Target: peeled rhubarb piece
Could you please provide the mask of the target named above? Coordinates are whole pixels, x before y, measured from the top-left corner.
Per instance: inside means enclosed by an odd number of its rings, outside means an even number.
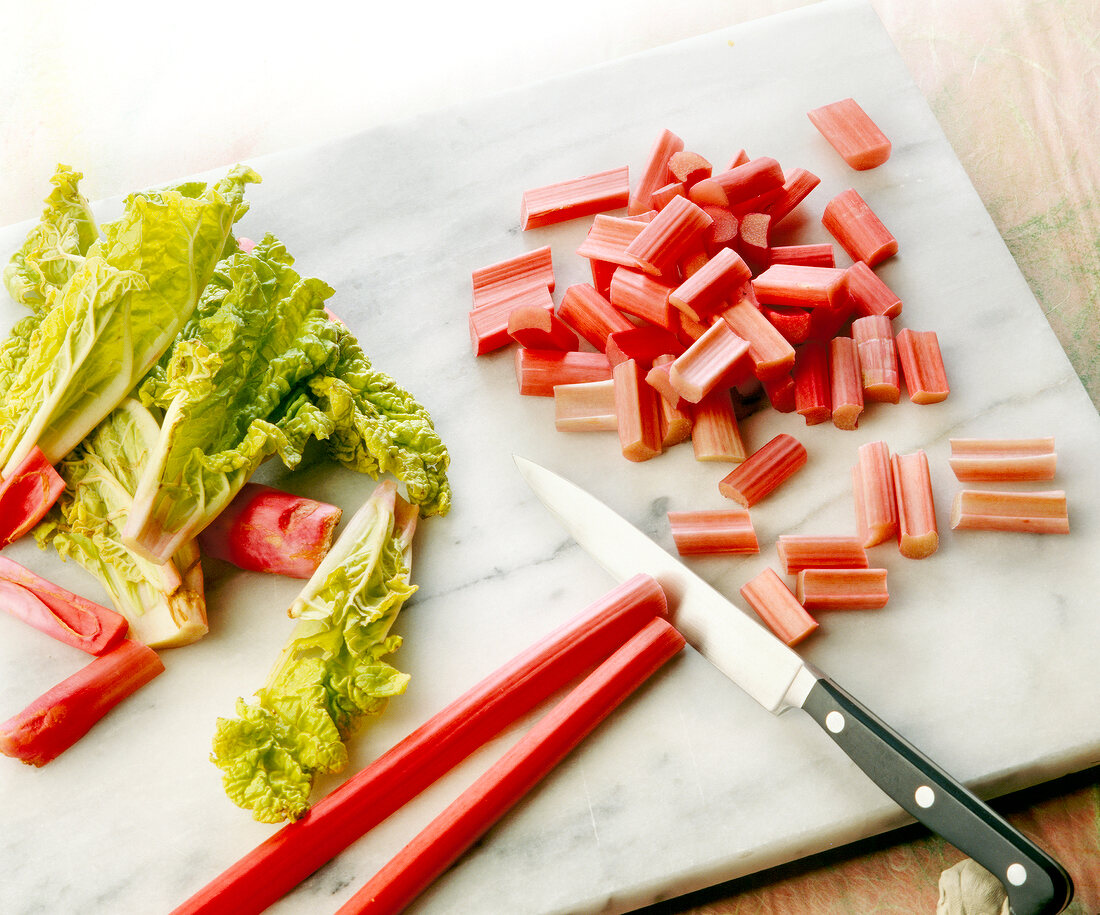
[[[77,672],[43,694],[18,714],[0,725],[0,753],[37,767],[45,765],[71,747],[113,708],[165,670],[163,663],[154,651],[136,640],[124,639],[118,645],[94,659]]]
[[[611,366],[605,354],[580,351],[569,352],[557,350],[533,350],[520,347],[515,350],[515,369],[520,395],[553,397],[554,385],[605,380],[611,378]]]
[[[867,203],[855,189],[849,188],[836,196],[825,206],[821,222],[854,261],[863,261],[871,268],[897,253],[898,242]]]
[[[602,353],[606,350],[607,339],[611,333],[630,329],[635,326],[624,314],[612,306],[611,302],[592,285],[583,283],[571,285],[566,289],[557,312],[559,318],[575,330],[578,334]]]
[[[771,493],[806,464],[807,456],[806,448],[793,437],[785,433],[780,433],[750,456],[719,482],[719,490],[721,494],[749,508]]]
[[[307,579],[312,576],[332,545],[342,513],[340,507],[249,481],[244,485],[228,506],[198,537],[203,555],[227,561],[241,569],[283,575],[293,578]]]
[[[614,394],[618,431],[622,453],[628,460],[638,462],[648,460],[660,454],[662,450],[662,435],[657,391],[646,382],[640,367],[634,360],[628,360],[613,368]]]
[[[928,457],[922,449],[909,454],[892,456],[892,466],[898,515],[898,535],[899,551],[903,557],[918,559],[926,558],[938,549],[938,531]]]
[[[830,381],[827,344],[820,341],[812,341],[802,346],[798,351],[793,372],[796,412],[802,416],[807,426],[819,424],[830,420],[832,410],[830,388]]]
[[[716,462],[739,463],[745,460],[747,454],[741,435],[733,401],[729,389],[717,387],[692,406],[692,420],[691,435],[695,459],[702,462]]]
[[[640,214],[652,208],[651,194],[667,182],[668,166],[671,157],[684,149],[684,141],[669,129],[662,129],[654,141],[641,174],[630,196],[627,207],[630,214]]]
[[[837,336],[829,340],[829,365],[830,393],[832,410],[831,417],[835,428],[850,431],[856,429],[864,407],[863,389],[857,345],[851,337]]]
[[[543,285],[519,288],[508,296],[471,309],[468,314],[469,331],[474,354],[479,356],[502,348],[514,342],[509,333],[509,321],[512,312],[518,309],[538,308],[551,313],[555,306],[549,290]]]
[[[1015,439],[993,438],[957,438],[949,440],[950,450],[949,465],[959,482],[1015,482],[1052,480],[1056,472],[1057,456],[1053,436]]]
[[[493,264],[472,271],[473,303],[476,307],[510,295],[518,289],[542,286],[553,292],[555,283],[550,245],[546,245],[520,254]]]
[[[857,537],[846,535],[780,535],[776,540],[777,554],[786,574],[796,574],[806,568],[865,568],[869,566],[867,553]]]
[[[549,225],[626,206],[630,193],[628,168],[625,166],[528,190],[523,193],[521,208],[521,226],[523,230]]]
[[[818,629],[819,625],[797,599],[787,586],[772,569],[766,568],[740,588],[740,593],[749,605],[774,633],[788,645],[792,646],[802,641]]]
[[[865,400],[898,404],[900,397],[900,379],[897,356],[897,349],[889,319],[881,315],[871,315],[855,319],[852,323],[852,336],[856,343],[859,358],[863,391]]]
[[[807,113],[810,120],[822,135],[851,168],[858,170],[867,170],[877,167],[888,160],[891,152],[891,144],[888,138],[853,98],[846,98],[812,110]]]
[[[864,261],[858,260],[846,270],[847,291],[852,303],[853,311],[857,316],[882,315],[891,319],[898,317],[902,311],[902,301],[878,275]]]
[[[671,386],[689,403],[698,403],[706,394],[720,386],[729,387],[731,375],[739,365],[743,367],[742,376],[749,375],[749,343],[734,332],[726,322],[720,320],[715,322],[672,363],[669,376]]]
[[[672,511],[667,512],[671,536],[680,555],[754,554],[759,552],[758,539],[754,529],[749,511],[745,509],[708,509],[704,510]]]
[[[884,607],[888,602],[887,570],[882,568],[850,569],[804,569],[797,574],[795,594],[800,604],[807,610],[847,610],[878,609]]]
[[[897,334],[895,340],[901,373],[911,401],[916,404],[929,404],[942,402],[948,397],[950,390],[936,331],[916,331],[906,327]]]
[[[538,305],[526,305],[511,310],[508,316],[507,334],[523,347],[535,349],[556,349],[566,351],[578,350],[580,346],[577,334],[552,311]]]
[[[1065,490],[1041,491],[996,491],[963,489],[956,493],[952,508],[951,525],[953,529],[1032,533],[1039,534],[1069,534],[1068,505]]]
[[[648,222],[640,233],[626,248],[626,253],[634,258],[639,269],[651,275],[659,275],[665,272],[677,262],[679,258],[696,246],[712,223],[712,219],[698,206],[685,197],[676,197],[665,206],[652,221]]]
[[[853,489],[857,529],[862,545],[866,548],[894,539],[897,535],[898,525],[898,514],[890,450],[884,441],[873,441],[860,446],[857,453],[857,462],[852,469]]]
[[[43,518],[65,489],[65,482],[48,461],[42,451],[36,445],[31,447],[19,465],[6,477],[0,481],[0,548],[14,542],[32,529]]]
[[[555,410],[555,426],[559,432],[617,431],[617,421],[613,379],[603,381],[556,385],[553,390]]]

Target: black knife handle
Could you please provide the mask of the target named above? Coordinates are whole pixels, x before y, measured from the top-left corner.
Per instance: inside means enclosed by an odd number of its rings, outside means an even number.
[[[1063,911],[1073,897],[1073,884],[1067,872],[1053,859],[979,799],[827,677],[819,677],[802,706],[859,768],[911,815],[997,877],[1005,885],[1013,915],[1052,915]]]

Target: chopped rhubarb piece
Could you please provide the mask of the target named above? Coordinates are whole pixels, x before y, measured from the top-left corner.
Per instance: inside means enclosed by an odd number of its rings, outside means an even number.
[[[792,306],[761,304],[760,311],[788,342],[796,346],[807,341],[810,337],[813,320],[812,312],[804,308]]]
[[[846,281],[848,294],[852,301],[854,313],[859,316],[880,315],[893,319],[902,313],[902,301],[864,261],[858,260],[846,270]]]
[[[822,135],[852,169],[859,170],[873,169],[887,161],[891,152],[891,142],[854,99],[846,98],[812,110],[807,113],[810,120]]]
[[[746,460],[719,482],[719,490],[721,494],[749,508],[771,493],[806,464],[807,452],[802,444],[786,433],[780,433],[750,456]]]
[[[559,432],[617,431],[617,420],[615,406],[614,383],[611,378],[602,381],[556,385],[553,390],[555,410],[555,426]]]
[[[838,297],[834,304],[830,306],[820,306],[810,311],[810,321],[809,338],[817,340],[828,340],[840,333],[852,316],[852,303],[848,296],[844,295]]]
[[[830,388],[830,380],[827,345],[820,341],[812,341],[799,348],[793,372],[796,412],[803,417],[807,426],[819,424],[830,420],[832,411]]]
[[[711,180],[717,183],[725,193],[728,207],[757,197],[776,188],[782,188],[785,180],[781,166],[775,159],[767,157],[759,157],[714,175]]]
[[[900,369],[910,400],[916,404],[929,404],[941,402],[949,395],[949,388],[937,334],[933,331],[916,331],[906,328],[898,333],[895,341]]]
[[[814,174],[802,168],[794,168],[785,178],[782,188],[783,194],[767,207],[767,211],[772,217],[772,224],[775,225],[796,209],[799,204],[820,184],[820,178]]]
[[[0,557],[0,604],[7,612],[56,639],[91,654],[101,654],[117,645],[127,633],[128,623],[123,616],[112,610],[71,592],[41,577],[13,561]]]
[[[0,548],[12,543],[28,532],[43,518],[65,489],[65,482],[49,462],[40,448],[34,445],[10,475],[0,482]]]
[[[506,260],[472,271],[473,305],[477,307],[510,295],[517,289],[542,286],[553,292],[555,283],[550,246],[542,246]]]
[[[306,817],[283,826],[174,910],[174,915],[235,915],[262,912],[396,810],[403,806],[469,755],[607,657],[654,618],[667,614],[666,596],[655,578],[639,574],[618,586],[504,665],[495,670],[313,806]]]
[[[523,230],[544,226],[627,206],[630,192],[628,168],[625,166],[524,191],[521,208],[521,226]]]
[[[702,336],[688,347],[672,364],[670,371],[670,384],[688,402],[697,403],[712,390],[721,385],[727,388],[732,386],[732,376],[736,374],[742,377],[749,374],[749,343],[740,337],[723,321],[716,321]]]
[[[599,293],[606,298],[609,294],[610,288],[610,283],[614,272],[619,265],[610,262],[590,259],[590,271],[592,278],[592,284]]]
[[[555,385],[605,380],[612,377],[611,365],[603,353],[554,351],[517,348],[515,352],[515,368],[520,395],[552,397]]]
[[[634,258],[626,254],[626,249],[647,224],[643,220],[598,214],[594,219],[583,242],[575,251],[578,255],[592,260],[633,267],[635,266]]]
[[[805,569],[797,573],[795,593],[798,601],[806,610],[845,610],[880,609],[888,604],[887,569],[832,569]]]
[[[793,368],[795,360],[794,348],[762,313],[751,297],[744,297],[722,312],[722,317],[737,334],[750,343],[750,357],[753,361],[755,374],[762,381],[784,375]]]
[[[608,338],[606,354],[612,366],[632,358],[648,370],[652,365],[655,358],[667,354],[678,354],[683,351],[683,347],[677,337],[669,331],[657,326],[646,325],[612,333]]]
[[[894,539],[897,535],[898,525],[898,515],[892,465],[889,449],[883,441],[875,441],[859,446],[857,462],[852,469],[853,489],[857,530],[861,543],[866,548]]]
[[[676,181],[689,187],[700,180],[711,177],[713,169],[712,164],[702,156],[690,151],[682,150],[669,157],[668,168],[669,175]]]
[[[519,307],[510,311],[508,321],[508,335],[523,347],[535,349],[556,349],[566,351],[578,350],[580,346],[577,334],[553,312],[539,306],[528,305]]]
[[[750,161],[750,157],[745,149],[741,148],[731,158],[726,168],[726,170],[732,169],[738,166],[745,164]]]
[[[1034,533],[1039,534],[1069,534],[1068,508],[1065,491],[997,491],[964,489],[956,493],[952,508],[951,523],[952,529]]]
[[[898,533],[899,553],[907,558],[921,559],[930,556],[938,548],[938,532],[929,465],[926,453],[922,449],[910,454],[892,456],[892,466],[898,515]]]
[[[818,623],[806,610],[787,586],[771,568],[766,568],[740,588],[740,594],[774,634],[790,646],[801,642],[818,628]]]
[[[310,579],[330,549],[343,511],[337,506],[289,493],[266,485],[250,482],[245,484],[229,505],[198,537],[202,554],[229,562],[242,569],[283,575],[294,578]]]
[[[728,208],[716,205],[706,205],[701,208],[713,220],[704,237],[706,251],[712,254],[718,254],[724,249],[735,244],[739,236],[739,220]]]
[[[606,342],[610,334],[617,331],[628,330],[635,326],[625,315],[612,306],[611,302],[591,284],[573,284],[566,289],[557,313],[560,319],[576,330],[578,334],[602,353],[606,350]]]
[[[751,280],[751,270],[739,254],[731,249],[723,248],[669,294],[669,303],[694,320],[701,322],[710,320],[726,307],[728,300],[747,282]]]
[[[862,261],[872,268],[898,252],[898,242],[862,197],[853,189],[848,189],[835,196],[824,208],[821,222],[854,261]]]
[[[688,406],[682,401],[674,403],[661,397],[658,402],[661,424],[662,448],[666,450],[686,440],[691,437],[693,428],[693,419]]]
[[[778,246],[769,248],[767,252],[766,262],[768,266],[780,264],[827,268],[835,267],[835,255],[833,245],[828,243],[807,244]]]
[[[729,204],[729,199],[722,185],[712,177],[700,180],[691,186],[687,193],[688,199],[701,207],[716,206],[728,208]]]
[[[634,258],[638,268],[651,275],[662,275],[684,255],[696,247],[712,223],[712,219],[698,206],[685,197],[676,197],[665,206],[652,221],[646,223],[642,231],[626,248],[626,253]]]
[[[124,639],[114,647],[95,658],[78,671],[40,696],[21,712],[0,725],[0,753],[37,767],[45,765],[71,747],[114,707],[165,670],[163,663],[154,651],[136,640]]]
[[[789,371],[781,375],[761,381],[766,396],[773,409],[781,413],[793,413],[795,409],[795,386],[792,373]]]
[[[851,337],[835,337],[829,340],[829,374],[833,424],[836,428],[849,431],[857,428],[859,419],[864,407],[863,391],[857,345]]]
[[[652,194],[651,199],[654,207],[658,212],[665,207],[673,198],[686,196],[686,189],[682,183],[676,182],[665,185],[658,189]]]
[[[637,462],[648,460],[660,454],[662,449],[662,433],[657,391],[646,382],[640,368],[634,360],[628,360],[614,367],[613,371],[616,423],[623,455],[629,460]]]
[[[869,564],[865,549],[856,537],[844,535],[779,535],[776,543],[778,556],[786,574],[795,574],[807,568],[868,568]]]
[[[898,403],[900,399],[900,379],[897,358],[897,349],[893,335],[890,319],[880,315],[872,315],[855,319],[852,323],[852,336],[857,345],[861,371],[861,380],[865,400],[893,403]]]
[[[671,511],[667,512],[671,535],[678,552],[683,555],[740,554],[754,554],[759,552],[758,539],[753,526],[750,513],[747,509],[717,509],[713,510]]]
[[[648,678],[684,646],[684,639],[667,621],[656,618],[569,693],[496,762],[413,839],[339,909],[335,915],[397,915],[565,757],[586,736]]]
[[[671,382],[670,376],[672,363],[677,357],[671,354],[664,354],[655,360],[653,365],[646,374],[646,381],[659,392],[662,398],[670,402],[678,402],[683,399]]]
[[[751,281],[758,302],[764,304],[800,306],[805,308],[834,307],[845,295],[845,270],[840,268],[821,267],[791,264],[774,264],[766,269]]]
[[[1052,480],[1055,476],[1057,459],[1054,440],[1051,436],[1026,439],[989,439],[979,438],[951,439],[949,464],[959,482],[1011,482]]]
[[[713,390],[692,407],[692,422],[691,435],[695,460],[702,462],[742,463],[746,458],[746,450],[741,437],[736,412],[729,389],[720,388]]]
[[[619,311],[632,315],[650,324],[670,330],[675,327],[669,297],[673,287],[652,276],[627,267],[619,267],[613,275],[610,290],[610,302]]]
[[[552,312],[555,307],[549,289],[543,286],[522,288],[512,296],[487,303],[470,310],[468,319],[470,336],[474,353],[479,356],[497,350],[514,342],[508,331],[510,315],[515,309],[533,307]]]
[[[685,149],[683,139],[667,129],[663,129],[655,139],[640,177],[630,197],[628,205],[628,213],[633,214],[642,213],[652,208],[652,193],[667,182],[668,164],[672,155]]]
[[[747,260],[759,268],[767,263],[770,240],[771,217],[765,213],[755,212],[748,212],[741,217],[738,235],[738,249]]]

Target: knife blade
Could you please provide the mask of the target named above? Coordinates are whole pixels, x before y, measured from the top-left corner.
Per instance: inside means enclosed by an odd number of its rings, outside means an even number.
[[[584,489],[528,459],[513,454],[517,468],[534,493],[590,556],[619,582],[641,572],[653,576],[665,589],[671,620],[692,647],[766,709],[775,714],[791,709],[803,709],[856,765],[909,814],[992,873],[1004,886],[1013,915],[1051,915],[1065,910],[1073,896],[1073,884],[1064,867],[825,674],[810,666],[793,650],[664,549]]]

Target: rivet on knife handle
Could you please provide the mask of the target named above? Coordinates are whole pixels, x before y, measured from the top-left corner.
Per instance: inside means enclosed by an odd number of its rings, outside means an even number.
[[[1046,915],[1063,911],[1073,896],[1073,885],[1064,868],[964,787],[828,678],[821,678],[813,685],[802,706],[848,756],[901,807],[998,878],[1005,887],[1013,915]]]

